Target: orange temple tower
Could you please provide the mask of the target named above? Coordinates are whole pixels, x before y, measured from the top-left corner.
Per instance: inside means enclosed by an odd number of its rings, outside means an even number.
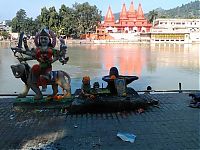
[[[133,1],[132,0],[129,9],[128,11],[125,4],[126,3],[123,3],[119,18],[115,18],[115,17],[113,14],[110,5],[109,7],[103,22],[98,26],[97,31],[98,37],[100,37],[100,39],[109,39],[107,34],[105,33],[128,33],[141,32],[145,33],[149,32],[151,27],[152,27],[152,24],[147,21],[147,19],[145,19],[141,3],[139,5],[137,11],[135,10]],[[117,19],[119,20],[114,20]]]

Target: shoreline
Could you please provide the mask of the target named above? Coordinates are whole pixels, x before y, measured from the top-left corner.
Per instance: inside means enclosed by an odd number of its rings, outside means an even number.
[[[72,40],[65,40],[66,43],[72,45],[90,44],[193,44],[191,45],[196,44],[200,44],[200,42],[184,43],[186,42],[157,42],[143,41],[127,40],[87,40],[76,39]],[[7,43],[11,44],[13,43],[17,44],[18,42],[18,40],[3,40],[1,41],[0,42],[1,43]],[[33,40],[28,40],[29,45],[30,44],[33,44]],[[60,42],[58,41],[57,41],[58,43]]]

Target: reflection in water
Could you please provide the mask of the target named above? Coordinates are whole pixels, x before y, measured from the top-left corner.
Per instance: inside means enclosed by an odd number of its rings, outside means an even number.
[[[68,65],[62,65],[57,61],[53,66],[54,70],[64,70],[70,74],[72,78],[72,91],[80,87],[81,83],[81,78],[86,75],[90,76],[92,80],[92,84],[95,81],[99,81],[101,86],[102,81],[101,77],[108,74],[110,67],[114,66],[118,67],[120,74],[127,75],[137,75],[140,79],[132,83],[131,86],[134,86],[136,90],[141,90],[145,89],[148,85],[152,85],[153,89],[159,90],[178,89],[178,83],[181,82],[184,89],[199,89],[199,45],[195,45],[165,44],[156,44],[152,45],[146,44],[104,44],[100,45],[69,45],[68,54],[70,58]],[[22,82],[14,77],[11,72],[10,65],[18,63],[16,59],[13,55],[10,49],[4,48],[0,48],[0,93],[7,93],[20,92],[23,86]],[[31,64],[38,63],[34,61],[29,63]]]
[[[143,63],[143,54],[142,50],[138,47],[140,45],[136,45],[133,47],[129,45],[106,45],[102,52],[102,58],[104,66],[102,67],[104,68],[107,70],[108,70],[113,66],[117,66],[121,73],[122,74],[131,75],[135,74],[139,76],[141,76],[142,67]]]
[[[187,44],[183,45],[177,44],[159,44],[151,46],[151,52],[156,53],[156,61],[152,61],[155,62],[153,63],[160,62],[162,63],[158,65],[165,66],[176,66],[180,68],[184,68],[188,70],[194,70],[199,71],[197,70],[199,67],[199,54],[198,49],[199,51],[199,45],[193,45]]]
[[[4,42],[0,41],[0,48],[9,48],[10,46],[10,42],[8,41]]]

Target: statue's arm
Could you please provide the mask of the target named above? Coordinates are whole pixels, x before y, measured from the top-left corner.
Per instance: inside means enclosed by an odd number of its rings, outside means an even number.
[[[26,51],[28,50],[22,50],[21,48],[15,47],[10,48],[16,53],[16,52],[30,56],[35,56],[36,54],[36,52],[34,48],[31,48],[33,49]]]
[[[57,49],[53,49],[53,58],[52,63],[53,63],[59,59],[59,51]]]
[[[69,57],[67,55],[67,45],[65,43],[64,39],[60,38],[60,44],[61,42],[60,46],[59,59],[59,60],[62,64],[63,65],[67,63],[69,59]]]
[[[23,54],[28,55],[28,56],[33,58],[34,60],[36,57],[36,50],[33,48],[30,50],[23,51]]]
[[[25,37],[23,38],[24,46],[24,47],[26,51],[30,51],[30,50],[27,43],[27,38]]]
[[[36,58],[30,57],[26,57],[24,58],[26,62],[26,60],[34,60]]]
[[[17,59],[21,62],[30,60],[34,60],[34,58],[32,57],[17,57]]]

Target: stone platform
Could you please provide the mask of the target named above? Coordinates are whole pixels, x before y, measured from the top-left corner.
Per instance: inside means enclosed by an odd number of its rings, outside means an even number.
[[[188,107],[189,102],[191,98],[186,94],[181,93],[179,94],[156,94],[152,96],[160,101],[160,108],[152,107],[143,113],[132,112],[128,113],[114,113],[92,114],[71,115],[67,115],[67,110],[63,109],[28,109],[24,110],[13,108],[14,99],[10,98],[0,98],[0,145],[1,149],[46,149],[87,150],[93,149],[96,150],[126,150],[131,149],[140,150],[138,149],[147,150],[152,149],[156,150],[163,149],[177,150],[190,149],[200,149],[200,114],[199,116],[200,109],[196,109]],[[127,132],[136,135],[136,139],[134,143],[125,142],[117,137],[117,132]]]

